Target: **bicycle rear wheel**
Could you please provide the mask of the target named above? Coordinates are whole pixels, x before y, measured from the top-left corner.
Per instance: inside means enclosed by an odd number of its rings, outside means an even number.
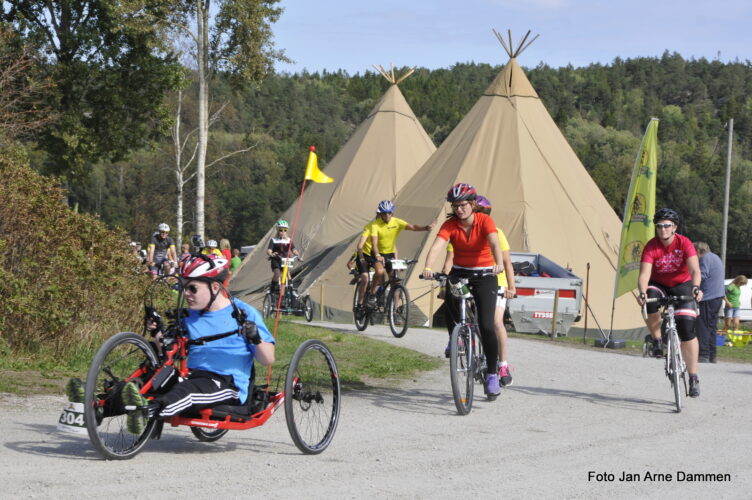
[[[89,436],[93,445],[105,459],[114,460],[128,459],[139,453],[150,437],[157,422],[156,418],[147,419],[142,410],[125,411],[120,392],[125,382],[132,382],[138,386],[152,375],[158,364],[157,356],[149,343],[140,335],[129,332],[121,332],[108,339],[96,354],[87,374],[84,399],[84,418]],[[127,430],[128,417],[140,420],[141,432],[133,433]],[[135,411],[141,414],[134,415]]]
[[[305,454],[318,454],[328,447],[336,430],[339,418],[340,406],[340,384],[338,372],[333,356],[327,347],[320,340],[310,339],[300,345],[294,353],[286,375],[284,404],[287,427],[296,446]]]
[[[395,337],[400,338],[404,336],[408,329],[409,311],[410,298],[407,290],[403,285],[392,285],[387,304],[387,308],[388,322],[392,333]]]
[[[361,302],[360,299],[360,291],[359,284],[356,283],[353,301],[353,313],[354,323],[358,331],[364,331],[368,325],[370,314],[365,304],[365,300]],[[358,308],[359,303],[362,307]]]
[[[670,379],[674,392],[676,409],[677,413],[681,412],[682,406],[682,389],[680,386],[681,358],[680,349],[678,344],[678,340],[676,332],[669,332],[670,337],[669,338],[669,354],[670,358],[669,365]]]
[[[271,316],[273,307],[272,302],[272,295],[270,294],[266,294],[263,301],[263,315],[266,319],[267,318]]]
[[[306,295],[303,301],[304,316],[307,322],[311,322],[313,318],[313,304],[312,300],[309,295]]]
[[[452,389],[453,397],[457,410],[460,415],[466,415],[471,411],[473,399],[474,358],[470,336],[471,332],[468,325],[456,325],[452,332],[450,343],[450,378]]]

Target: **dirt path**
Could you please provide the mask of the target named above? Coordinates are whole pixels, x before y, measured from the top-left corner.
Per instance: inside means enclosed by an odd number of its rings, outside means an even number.
[[[587,349],[576,349],[519,339],[509,339],[515,384],[493,403],[477,398],[470,416],[456,416],[446,366],[395,387],[345,393],[339,429],[331,446],[320,456],[301,456],[289,437],[282,411],[260,429],[231,433],[216,443],[199,443],[186,428],[166,429],[161,441],[152,441],[134,460],[108,463],[100,459],[86,438],[57,432],[56,422],[65,399],[38,395],[27,399],[0,393],[3,418],[0,422],[0,491],[18,498],[164,497],[181,491],[195,497],[239,495],[284,498],[302,495],[313,498],[431,498],[467,497],[485,493],[508,498],[748,498],[752,489],[752,434],[751,365],[734,364],[701,365],[702,397],[688,401],[682,414],[673,413],[672,394],[659,361]],[[442,333],[412,328],[403,339],[394,339],[385,327],[370,327],[364,334],[431,354],[442,353],[446,338]],[[729,474],[727,480],[679,481],[680,474]],[[652,482],[645,473],[673,475]],[[588,472],[614,474],[599,481]],[[623,473],[632,474],[633,481],[619,481]]]

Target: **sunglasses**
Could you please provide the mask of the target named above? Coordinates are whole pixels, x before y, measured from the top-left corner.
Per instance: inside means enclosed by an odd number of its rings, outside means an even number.
[[[195,295],[198,292],[199,288],[198,286],[194,284],[190,284],[190,285],[185,286],[185,290]]]
[[[671,223],[659,223],[655,224],[656,228],[670,228],[675,224]]]
[[[279,232],[286,232],[289,230],[285,229],[278,229]]]
[[[467,207],[469,204],[469,202],[462,202],[464,203],[452,204],[451,203],[451,208],[454,210],[461,208]]]

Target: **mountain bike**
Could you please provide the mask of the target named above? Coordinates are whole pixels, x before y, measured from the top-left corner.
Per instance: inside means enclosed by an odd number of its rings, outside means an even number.
[[[675,305],[695,300],[694,296],[668,296],[658,298],[647,298],[642,308],[643,317],[647,319],[646,303],[657,303],[661,311],[662,324],[660,331],[664,332],[667,349],[665,357],[665,373],[668,378],[673,389],[677,414],[682,410],[682,398],[688,396],[687,367],[681,352],[681,347],[675,320]],[[643,346],[643,355],[647,353],[649,348],[647,340]]]
[[[294,256],[289,258],[281,258],[283,271],[279,281],[277,283],[277,291],[268,288],[263,300],[262,313],[264,317],[270,317],[276,313],[279,303],[279,313],[284,314],[303,315],[308,322],[311,322],[313,318],[313,302],[309,295],[301,297],[298,295],[296,287],[290,273],[296,262],[297,258]]]
[[[406,334],[408,328],[409,316],[410,297],[406,288],[402,283],[401,272],[405,270],[411,265],[418,261],[414,259],[402,260],[392,258],[391,262],[393,271],[387,282],[377,288],[375,304],[369,304],[370,286],[366,287],[365,296],[361,307],[359,283],[360,277],[356,280],[353,301],[353,311],[355,327],[360,331],[364,331],[369,323],[374,324],[374,316],[378,313],[385,314],[391,331],[395,337],[400,338]],[[373,279],[373,271],[370,271],[370,279]]]
[[[298,346],[287,368],[282,391],[272,390],[268,384],[257,385],[252,370],[247,400],[243,405],[221,405],[171,417],[148,416],[148,407],[126,406],[120,393],[127,382],[133,382],[148,401],[165,390],[166,380],[188,376],[187,362],[191,345],[216,340],[233,334],[245,335],[255,324],[243,321],[238,331],[196,340],[189,339],[182,320],[187,314],[181,294],[177,308],[162,311],[158,318],[167,318],[163,336],[158,340],[150,341],[143,335],[131,332],[121,332],[108,339],[97,352],[87,374],[84,393],[84,421],[92,444],[105,459],[114,460],[130,459],[140,452],[150,439],[159,439],[165,423],[171,426],[188,426],[199,441],[210,442],[218,440],[230,430],[244,430],[263,425],[279,407],[284,406],[288,430],[297,448],[305,454],[319,454],[331,443],[338,423],[341,403],[339,374],[334,358],[328,348],[319,340],[309,339]],[[144,419],[140,433],[128,432],[126,419],[135,412]],[[151,304],[155,310],[158,304]],[[157,350],[154,343],[160,343]]]
[[[441,273],[434,273],[431,279],[438,281],[446,278],[449,291],[459,302],[459,319],[450,336],[450,378],[455,406],[460,415],[466,415],[471,412],[474,395],[474,380],[484,386],[488,370],[485,354],[483,350],[481,333],[477,321],[475,302],[468,285],[469,278],[461,278],[453,283],[448,280],[448,275]]]

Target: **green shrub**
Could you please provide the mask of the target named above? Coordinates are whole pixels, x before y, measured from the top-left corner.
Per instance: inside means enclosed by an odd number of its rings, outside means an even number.
[[[98,219],[90,215],[74,213],[65,204],[65,191],[57,186],[58,180],[40,175],[32,170],[20,150],[4,149],[0,151],[0,286],[0,333],[4,346],[16,354],[53,353],[58,357],[99,345],[103,339],[118,331],[138,328],[142,312],[140,300],[148,278],[138,275],[133,257],[127,247],[128,237],[123,231],[111,231]]]

